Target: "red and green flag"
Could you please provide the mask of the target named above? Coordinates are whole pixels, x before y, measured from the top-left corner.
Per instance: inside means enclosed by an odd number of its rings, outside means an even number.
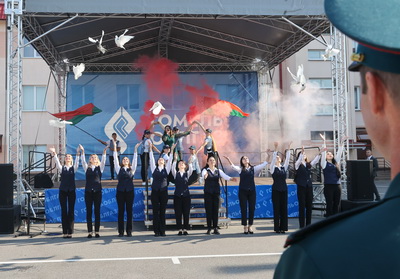
[[[234,104],[228,101],[217,99],[216,98],[204,97],[204,105],[205,109],[207,109],[217,104],[223,104],[230,108],[231,110],[228,115],[240,117],[242,118],[247,117],[251,114],[247,113],[245,113],[241,108]]]
[[[63,120],[72,122],[73,124],[71,125],[74,125],[78,123],[88,116],[92,116],[98,113],[102,112],[102,110],[98,108],[91,103],[89,103],[73,111],[69,111],[52,114],[51,115],[55,116],[55,117]]]

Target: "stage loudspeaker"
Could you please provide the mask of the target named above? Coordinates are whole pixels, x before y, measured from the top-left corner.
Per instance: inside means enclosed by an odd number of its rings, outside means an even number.
[[[20,226],[21,224],[21,207],[20,205],[16,205],[9,208],[0,208],[0,234],[12,234],[16,232]]]
[[[372,174],[373,166],[373,160],[347,160],[347,197],[349,201],[373,201],[373,183],[374,183]]]
[[[0,208],[9,208],[13,206],[13,164],[0,164]]]
[[[37,174],[34,178],[34,188],[52,188],[54,185],[49,174],[45,173],[39,173],[41,174]]]

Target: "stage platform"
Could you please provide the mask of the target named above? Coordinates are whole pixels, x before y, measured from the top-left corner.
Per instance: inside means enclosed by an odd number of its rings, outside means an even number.
[[[273,217],[272,201],[271,197],[272,193],[272,178],[258,177],[255,179],[256,185],[256,204],[255,219],[269,218]],[[117,216],[116,189],[117,180],[102,180],[103,190],[103,195],[101,209],[101,218],[106,222],[117,222]],[[224,217],[234,219],[241,218],[241,214],[238,196],[238,182],[228,182],[227,191],[221,188],[221,207],[227,208]],[[61,212],[58,196],[59,191],[56,186],[50,189],[45,189],[45,206],[46,222],[51,223],[57,223],[61,222]],[[142,185],[142,180],[134,180],[135,190],[135,195],[133,209],[133,216],[135,221],[145,221],[145,195],[146,187]],[[84,200],[84,189],[85,181],[76,181],[77,189],[76,191],[77,195],[75,206],[75,222],[86,222],[86,208]],[[291,179],[287,180],[288,186],[288,217],[298,217],[297,184],[296,186]],[[193,210],[204,205],[195,202],[200,199],[204,198],[202,192],[204,185],[197,183],[190,186]],[[204,217],[204,213],[200,213],[190,217]],[[174,189],[174,185],[167,188],[171,193]]]

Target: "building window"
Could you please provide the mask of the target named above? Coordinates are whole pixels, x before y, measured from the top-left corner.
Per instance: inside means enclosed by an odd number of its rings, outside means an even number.
[[[319,135],[325,135],[325,139],[328,140],[333,140],[333,131],[311,131],[311,140],[322,140],[321,136]]]
[[[308,60],[311,61],[321,61],[321,60],[323,61],[322,55],[325,53],[325,50],[308,50]]]
[[[138,110],[139,108],[139,85],[133,84],[129,84],[125,85],[117,85],[117,103],[118,107],[123,107],[127,110]]]
[[[72,95],[71,93],[72,99],[72,110],[74,110],[86,104],[95,102],[94,101],[94,85],[72,85],[71,87]]]
[[[32,45],[32,44],[25,46],[23,50],[23,57],[26,58],[41,58],[40,54],[36,51]],[[28,41],[25,37],[24,40],[24,44],[28,43]]]
[[[34,170],[39,170],[44,168],[44,161],[46,150],[47,150],[46,145],[23,145],[23,167],[26,168],[35,164],[35,166]],[[37,165],[34,163],[38,163]]]
[[[330,78],[309,78],[309,81],[317,85],[322,89],[332,89],[332,79]]]
[[[46,111],[46,87],[44,86],[23,86],[23,110],[30,111]]]
[[[333,115],[333,105],[331,104],[327,104],[329,105],[318,105],[317,107],[317,111],[316,111],[315,115]]]
[[[354,89],[354,100],[355,110],[361,110],[360,100],[361,96],[361,90],[360,86],[355,86]]]

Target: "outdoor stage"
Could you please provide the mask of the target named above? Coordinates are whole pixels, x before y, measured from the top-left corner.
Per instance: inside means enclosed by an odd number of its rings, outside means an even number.
[[[255,178],[256,184],[257,200],[255,214],[255,218],[272,218],[273,216],[271,195],[272,191],[272,178],[263,178]],[[103,195],[101,209],[101,218],[102,222],[117,222],[117,215],[116,190],[117,180],[102,180],[103,190]],[[61,223],[61,209],[59,203],[58,194],[59,190],[55,188],[45,190],[45,210],[47,223]],[[238,183],[228,183],[227,192],[227,206],[226,203],[226,193],[221,188],[221,197],[224,201],[221,206],[227,207],[228,217],[232,219],[237,219],[241,217],[238,195]],[[133,210],[134,221],[144,221],[145,202],[144,197],[145,186],[141,186],[141,180],[134,180],[135,190],[135,194]],[[75,210],[75,222],[86,222],[86,208],[84,198],[84,185],[85,181],[80,180],[75,182],[77,183]],[[292,180],[287,180],[288,186],[288,217],[298,217],[297,187]],[[197,183],[190,186],[190,189],[195,190],[203,189],[203,185]],[[175,186],[170,186],[168,190],[173,190]],[[192,198],[201,198],[192,194]],[[205,214],[199,214],[195,217],[201,217]],[[192,207],[196,207],[196,204],[192,204]]]

